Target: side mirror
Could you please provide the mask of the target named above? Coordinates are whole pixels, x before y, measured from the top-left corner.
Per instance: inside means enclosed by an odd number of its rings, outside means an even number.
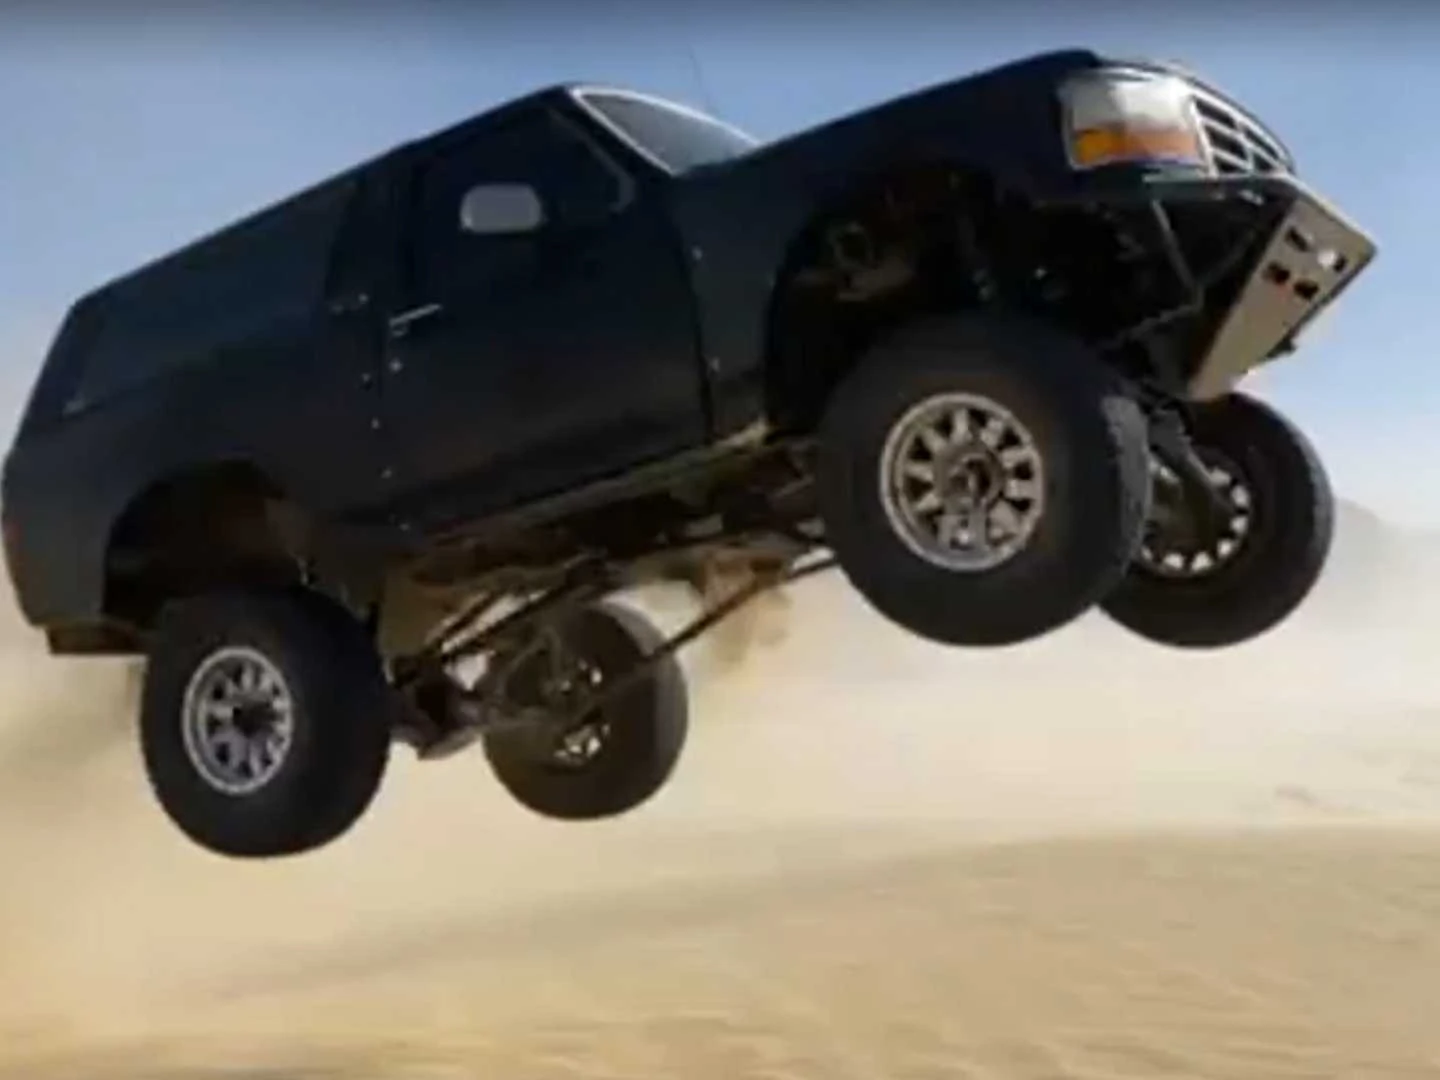
[[[477,235],[501,235],[525,233],[538,229],[544,222],[544,211],[539,196],[533,188],[523,184],[483,184],[470,189],[463,198],[460,209],[460,225],[464,232]]]

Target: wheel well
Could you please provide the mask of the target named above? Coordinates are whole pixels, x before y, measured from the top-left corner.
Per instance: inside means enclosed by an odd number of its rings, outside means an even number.
[[[767,328],[765,380],[767,418],[777,434],[805,433],[816,423],[833,387],[880,335],[918,317],[989,305],[1055,324],[1104,349],[1111,362],[1141,375],[1152,375],[1153,348],[1189,349],[1189,321],[1157,318],[1191,302],[1154,235],[1155,218],[1149,206],[1123,210],[1084,204],[1039,206],[1024,193],[982,170],[943,161],[908,165],[871,178],[809,220],[788,248],[772,296]]]
[[[790,244],[777,277],[768,319],[766,351],[766,398],[768,419],[776,430],[788,433],[808,430],[817,420],[829,392],[879,333],[920,314],[978,304],[987,298],[987,272],[977,227],[997,198],[994,184],[980,171],[943,162],[914,163],[867,178],[809,220]]]
[[[225,462],[173,474],[149,486],[132,501],[113,527],[106,550],[105,609],[107,617],[141,632],[149,627],[164,602],[224,583],[290,584],[302,578],[304,543],[295,509],[276,482],[251,464]]]

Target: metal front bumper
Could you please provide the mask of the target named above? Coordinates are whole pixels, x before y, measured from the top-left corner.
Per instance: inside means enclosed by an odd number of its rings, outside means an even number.
[[[1151,182],[1149,195],[1159,201],[1264,197],[1269,203],[1285,207],[1247,278],[1217,329],[1202,360],[1196,366],[1188,388],[1190,396],[1201,401],[1226,394],[1249,371],[1293,347],[1301,331],[1345,289],[1374,258],[1377,248],[1372,239],[1338,210],[1293,177],[1267,176]]]

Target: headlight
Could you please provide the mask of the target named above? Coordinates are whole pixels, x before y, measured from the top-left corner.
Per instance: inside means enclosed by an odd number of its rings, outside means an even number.
[[[1205,167],[1207,163],[1206,149],[1189,88],[1182,79],[1163,75],[1112,70],[1086,73],[1069,79],[1060,89],[1067,154],[1072,166],[1083,171],[1114,164],[1170,164]]]

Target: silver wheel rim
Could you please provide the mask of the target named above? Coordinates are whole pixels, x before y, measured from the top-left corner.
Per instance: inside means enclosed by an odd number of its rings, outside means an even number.
[[[923,559],[948,571],[974,573],[992,570],[1013,559],[1027,546],[1045,510],[1045,465],[1033,435],[1008,409],[983,396],[967,393],[947,393],[928,398],[909,409],[891,429],[880,457],[880,480],[883,507],[892,529],[909,549]]]
[[[268,657],[250,647],[232,646],[215,651],[202,662],[190,679],[183,698],[181,722],[185,748],[190,762],[200,777],[215,790],[234,797],[251,794],[268,784],[285,764],[295,736],[295,705],[283,673]]]
[[[1137,560],[1150,574],[1169,580],[1198,580],[1212,575],[1232,563],[1244,549],[1254,527],[1254,496],[1238,467],[1213,452],[1203,452],[1206,472],[1212,484],[1221,492],[1230,511],[1225,517],[1223,533],[1206,543],[1177,543],[1166,538],[1163,529],[1154,521],[1141,546]],[[1157,461],[1152,461],[1152,470],[1157,482],[1178,485],[1179,481],[1168,467]]]

